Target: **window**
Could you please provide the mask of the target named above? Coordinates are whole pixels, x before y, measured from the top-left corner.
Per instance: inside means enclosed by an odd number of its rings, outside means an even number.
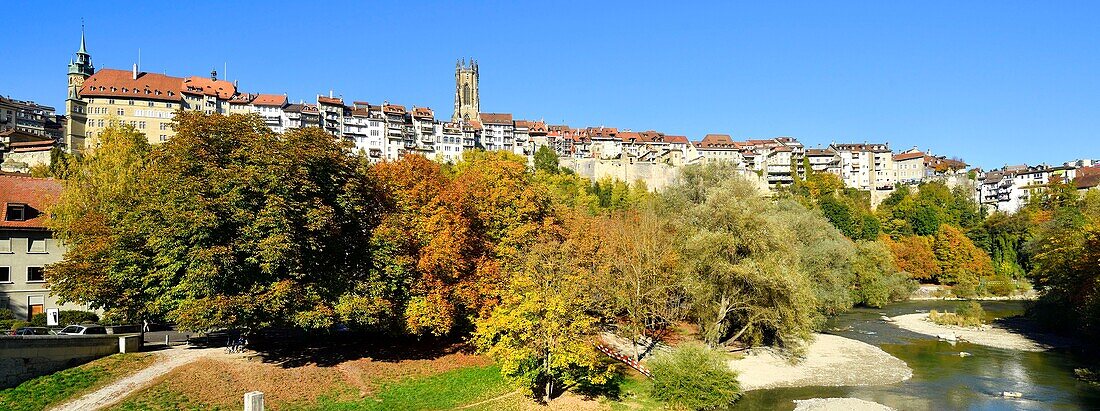
[[[10,271],[10,267],[0,267],[0,283],[9,283],[11,282]],[[1,308],[7,308],[5,307],[0,307]]]
[[[27,267],[27,282],[44,282],[44,271],[43,267]]]
[[[167,135],[160,135],[159,138],[161,142],[163,142],[167,141],[168,138]]]
[[[146,125],[146,122],[144,121],[139,121],[138,124],[138,129],[140,129],[144,130]]]
[[[104,120],[102,119],[98,119],[97,122],[97,126],[100,127],[104,127]]]
[[[128,103],[130,105],[134,105],[134,100],[129,100]]]
[[[46,239],[29,239],[29,248],[28,253],[47,253],[46,243]]]
[[[150,101],[149,103],[148,101],[148,106],[150,107],[154,107],[154,102]]]
[[[124,109],[120,108],[118,109],[117,110],[117,115],[122,116],[125,114]]]
[[[10,221],[24,221],[26,218],[26,204],[14,204],[8,203],[6,209],[5,220]]]
[[[167,125],[166,123],[162,123],[159,125],[159,129],[161,130],[165,130],[167,129]]]

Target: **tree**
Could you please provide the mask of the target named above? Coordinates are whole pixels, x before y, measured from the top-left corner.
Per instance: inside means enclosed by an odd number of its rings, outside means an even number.
[[[679,258],[675,243],[670,240],[673,236],[667,220],[662,220],[651,206],[644,205],[640,210],[614,214],[607,218],[599,219],[604,233],[601,239],[605,246],[601,248],[600,258],[608,267],[608,272],[602,274],[598,286],[606,297],[610,312],[609,317],[618,319],[619,329],[629,337],[636,347],[645,339],[654,337],[652,331],[666,326],[684,317],[681,308],[686,303],[679,276]],[[643,352],[637,351],[632,354],[640,361]]]
[[[882,307],[891,302],[901,301],[907,298],[911,290],[904,274],[900,273],[894,263],[894,259],[886,245],[880,242],[862,241],[858,243],[856,258],[855,258],[852,265],[856,280],[857,287],[853,290],[854,295],[853,299],[857,303],[876,308]]]
[[[122,179],[95,166],[77,171],[88,176],[74,181],[114,178],[118,190],[75,190],[79,195],[108,193],[92,204],[103,209],[101,213],[76,214],[80,207],[69,201],[57,228],[74,245],[52,278],[66,298],[127,314],[145,313],[164,318],[186,329],[202,330],[219,327],[245,327],[292,326],[321,329],[341,321],[373,323],[375,319],[341,318],[335,304],[361,298],[376,300],[384,297],[362,293],[361,285],[373,282],[368,245],[375,209],[370,202],[372,186],[357,173],[358,160],[349,154],[349,148],[317,129],[294,130],[279,136],[269,130],[257,116],[217,115],[183,112],[175,115],[175,138],[150,150],[137,143],[128,143],[133,149],[119,150],[105,139],[93,156],[103,156],[92,163],[130,164]],[[79,294],[62,284],[89,280],[98,293]],[[112,251],[90,252],[82,244],[99,244],[111,247]],[[95,223],[107,228],[86,231],[81,228]],[[362,310],[344,310],[343,314],[367,313]],[[376,308],[388,305],[379,300]]]
[[[588,258],[575,252],[591,247],[591,227],[580,223],[564,239],[560,233],[545,233],[506,267],[509,277],[507,289],[500,304],[494,307],[490,315],[478,322],[474,337],[475,343],[501,364],[501,372],[511,382],[526,392],[548,402],[567,385],[576,383],[603,384],[616,373],[615,365],[605,360],[592,344],[599,319],[589,313],[589,290],[595,275],[584,262]]]
[[[391,188],[383,191],[384,218],[374,232],[383,270],[405,279],[408,295],[403,314],[407,330],[415,334],[445,335],[469,323],[472,319],[487,316],[499,298],[505,278],[500,266],[502,262],[524,249],[552,222],[550,198],[541,186],[533,184],[523,158],[510,153],[470,151],[447,172],[421,156],[407,156],[396,162],[380,164],[371,170],[381,186]]]
[[[942,284],[955,285],[955,294],[962,296],[970,296],[983,291],[980,287],[993,277],[993,269],[991,261],[988,255],[976,246],[958,229],[950,225],[942,224],[935,238],[933,248],[935,255],[940,267],[940,273],[936,281]]]
[[[893,254],[897,267],[914,279],[929,282],[940,277],[941,270],[932,247],[932,238],[921,236],[904,236],[895,241],[884,235],[883,241]]]
[[[555,151],[546,145],[542,145],[534,154],[533,159],[535,170],[545,172],[549,174],[559,174],[559,157]]]
[[[768,200],[761,198],[747,181],[734,178],[706,190],[703,199],[683,210],[680,225],[685,237],[684,244],[685,268],[694,307],[694,315],[702,331],[704,339],[711,347],[737,340],[750,345],[765,343],[793,349],[799,347],[813,326],[814,301],[810,286],[802,272],[789,269],[799,264],[793,247],[795,234],[786,227],[770,221],[766,216],[771,212]]]
[[[157,294],[146,291],[143,276],[151,262],[141,252],[144,242],[132,234],[141,229],[133,210],[148,200],[141,197],[143,177],[147,172],[147,158],[150,148],[146,138],[129,125],[104,128],[97,137],[99,145],[70,169],[60,198],[50,211],[52,217],[48,222],[51,231],[66,244],[66,252],[62,260],[46,268],[46,279],[61,302],[78,302],[95,309],[102,309],[108,317],[121,321],[138,321],[150,315]]]
[[[1028,275],[1042,295],[1035,311],[1046,319],[1046,323],[1052,327],[1082,332],[1091,336],[1100,336],[1100,263],[1100,206],[1100,192],[1091,191],[1081,199],[1072,202],[1050,203],[1055,206],[1053,218],[1037,227],[1035,237],[1026,244],[1034,267]]]

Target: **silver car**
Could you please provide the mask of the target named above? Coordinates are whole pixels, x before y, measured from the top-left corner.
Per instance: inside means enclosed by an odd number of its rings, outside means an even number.
[[[85,324],[83,325],[71,325],[66,327],[57,333],[59,335],[103,335],[107,334],[105,327],[95,324]]]

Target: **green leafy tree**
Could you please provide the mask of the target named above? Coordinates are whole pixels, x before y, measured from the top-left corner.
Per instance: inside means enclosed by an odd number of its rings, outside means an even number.
[[[548,146],[542,145],[534,154],[533,159],[535,170],[545,172],[551,174],[559,174],[559,157],[555,151]]]
[[[372,223],[371,187],[356,170],[359,164],[346,147],[318,129],[293,130],[282,135],[273,134],[257,116],[227,116],[182,112],[175,117],[175,138],[150,150],[135,133],[122,131],[123,139],[106,138],[67,186],[56,229],[71,246],[63,261],[55,267],[51,280],[60,296],[128,317],[147,314],[165,318],[187,329],[289,325],[310,328],[325,328],[341,320],[334,305],[358,294],[357,285],[371,282],[369,235]],[[67,284],[90,281],[90,293]],[[90,180],[92,189],[70,187]],[[85,214],[87,196],[97,197]],[[360,318],[350,322],[373,322]]]

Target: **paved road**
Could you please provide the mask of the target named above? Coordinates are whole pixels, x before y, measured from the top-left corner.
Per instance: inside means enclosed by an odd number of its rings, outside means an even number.
[[[174,331],[156,331],[146,332],[144,341],[146,345],[153,345],[158,344],[163,345],[165,341],[165,336],[169,337],[170,341],[173,345],[177,344],[181,344],[187,341],[188,337],[195,333],[189,332],[182,332],[172,330]]]

